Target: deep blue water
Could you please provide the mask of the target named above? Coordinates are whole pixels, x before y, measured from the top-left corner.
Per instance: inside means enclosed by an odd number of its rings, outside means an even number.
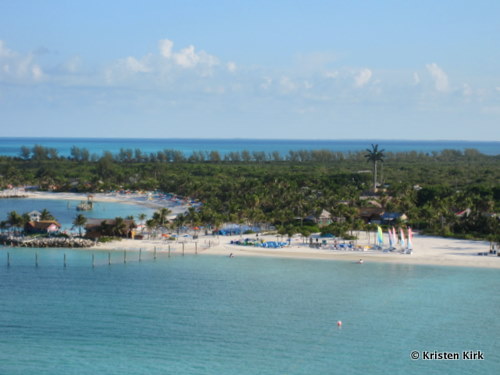
[[[194,151],[218,151],[223,155],[229,152],[242,150],[272,152],[277,151],[285,155],[291,150],[310,150],[325,149],[337,152],[350,152],[363,151],[373,143],[390,152],[416,151],[428,153],[445,149],[464,150],[472,147],[485,154],[492,155],[500,155],[500,141],[489,142],[469,141],[420,141],[398,140],[278,140],[244,139],[133,139],[91,138],[0,138],[0,155],[19,156],[21,147],[26,146],[31,148],[37,144],[56,149],[60,155],[66,156],[70,155],[71,147],[75,146],[88,149],[91,154],[101,155],[105,151],[109,151],[115,154],[119,152],[121,148],[134,150],[138,149],[147,154],[167,149],[179,150],[188,156]]]
[[[112,253],[112,266],[107,266],[107,252],[95,252],[96,268],[91,268],[91,252],[70,250],[2,249],[0,255],[0,373],[4,375],[115,374],[205,374],[209,375],[300,374],[494,374],[500,371],[500,355],[498,348],[500,296],[497,292],[500,270],[365,263],[361,266],[347,262],[211,256],[161,256],[154,262],[151,254],[143,254],[142,262],[134,261],[138,254],[129,254],[127,264],[123,264],[120,253]],[[480,349],[486,358],[482,361],[412,361],[409,354],[414,350],[459,352]],[[39,253],[39,268],[34,267],[35,251]],[[11,266],[6,268],[6,251],[10,252]],[[67,256],[68,268],[61,266],[64,252]],[[341,329],[336,326],[338,319],[344,321]]]

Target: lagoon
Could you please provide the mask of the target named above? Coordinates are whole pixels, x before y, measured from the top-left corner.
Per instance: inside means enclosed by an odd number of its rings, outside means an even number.
[[[10,198],[0,199],[0,220],[6,220],[8,212],[15,211],[20,214],[27,213],[36,210],[41,212],[43,209],[47,209],[59,222],[62,226],[62,230],[71,230],[73,220],[78,214],[82,214],[88,218],[109,218],[133,216],[136,221],[139,214],[145,213],[149,219],[155,211],[155,209],[142,205],[109,202],[94,202],[94,208],[90,211],[77,211],[76,208],[80,202],[75,200],[53,199]]]

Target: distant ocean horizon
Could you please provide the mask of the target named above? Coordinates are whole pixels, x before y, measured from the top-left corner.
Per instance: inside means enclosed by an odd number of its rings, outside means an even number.
[[[372,144],[376,144],[387,152],[408,152],[413,151],[425,153],[439,152],[448,149],[463,151],[467,149],[475,149],[483,154],[500,155],[500,141],[435,140],[392,140],[374,139],[352,140],[284,139],[249,139],[237,138],[209,139],[187,138],[71,138],[42,137],[0,137],[0,155],[13,157],[19,156],[22,145],[31,148],[37,144],[42,146],[56,149],[60,156],[69,156],[73,146],[87,149],[90,154],[102,155],[105,150],[115,154],[122,149],[139,149],[144,153],[149,154],[168,149],[178,150],[188,155],[195,151],[217,151],[223,155],[232,152],[247,150],[251,152],[278,152],[282,155],[286,155],[289,151],[306,150],[326,150],[345,153],[364,151]]]

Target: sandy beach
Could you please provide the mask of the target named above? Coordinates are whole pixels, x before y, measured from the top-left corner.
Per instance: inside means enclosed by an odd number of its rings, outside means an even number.
[[[98,244],[91,249],[99,250],[122,251],[126,250],[152,252],[168,252],[169,245],[172,255],[181,254],[183,247],[185,254],[202,254],[226,256],[250,256],[334,260],[356,262],[363,258],[363,263],[376,262],[428,265],[494,268],[500,268],[500,257],[495,255],[481,256],[477,253],[488,253],[490,249],[490,243],[485,241],[477,241],[424,236],[416,233],[413,239],[413,254],[404,254],[399,251],[386,251],[369,249],[359,250],[339,250],[333,249],[333,240],[328,238],[326,247],[318,249],[309,247],[300,237],[293,237],[289,246],[278,248],[267,248],[251,246],[234,245],[230,242],[247,238],[255,239],[255,235],[218,236],[202,235],[195,241],[190,237],[181,237],[175,241],[163,239],[146,239],[140,240],[124,239],[107,243]],[[171,217],[187,210],[190,204],[184,200],[176,199],[167,199],[163,196],[155,196],[149,193],[97,193],[93,195],[93,201],[126,203],[143,205],[154,208],[168,207],[172,212]],[[54,199],[83,200],[87,199],[87,194],[71,193],[29,192],[22,191],[17,193],[36,199]],[[373,243],[374,233],[369,238],[365,232],[359,232],[356,245],[363,248],[370,247],[370,238]],[[258,236],[264,241],[276,241],[276,234]],[[17,192],[11,190],[1,192],[5,194],[12,195]]]
[[[155,194],[146,192],[142,193],[128,193],[112,192],[110,193],[92,193],[92,199],[96,202],[109,202],[131,204],[141,205],[152,208],[167,208],[172,211],[168,218],[175,217],[177,214],[185,212],[191,205],[189,201],[178,198],[168,198],[164,195]],[[10,189],[8,190],[3,190],[0,194],[6,197],[19,196],[34,199],[47,199],[68,200],[83,201],[87,200],[88,193],[62,193],[35,191],[26,191],[23,189]]]
[[[255,238],[255,235],[243,236],[201,236],[195,241],[189,238],[182,238],[177,241],[165,240],[136,240],[126,239],[98,245],[93,249],[124,251],[122,250],[154,252],[163,253],[167,252],[170,245],[171,255],[181,255],[184,247],[185,254],[213,255],[226,256],[250,256],[349,261],[354,263],[362,259],[364,263],[375,262],[422,265],[456,266],[465,267],[500,268],[500,257],[495,255],[479,256],[478,253],[489,252],[490,246],[489,242],[452,239],[417,235],[413,239],[414,249],[412,254],[403,254],[397,251],[391,252],[385,252],[381,250],[336,250],[329,248],[314,249],[305,244],[298,238],[293,239],[290,246],[276,249],[231,244],[231,242],[244,238]],[[258,237],[266,241],[276,241],[276,235],[266,235]],[[362,231],[358,244],[367,243]]]

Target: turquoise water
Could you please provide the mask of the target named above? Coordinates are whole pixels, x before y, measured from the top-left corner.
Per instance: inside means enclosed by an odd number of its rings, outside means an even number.
[[[500,326],[498,315],[500,300],[497,290],[500,270],[453,268],[365,263],[361,266],[347,262],[208,256],[161,256],[154,262],[151,254],[143,254],[140,264],[137,254],[129,254],[127,265],[122,262],[122,253],[112,253],[112,266],[107,266],[107,252],[94,252],[96,268],[91,267],[91,251],[3,249],[0,253],[0,374],[20,374],[240,374],[492,374],[500,371],[500,356],[497,343]],[[411,361],[411,350],[449,351],[481,350],[486,358],[482,361]],[[6,266],[6,251],[10,252],[11,266]],[[39,268],[34,267],[35,251],[39,256]],[[67,255],[68,268],[63,268],[63,253]],[[342,329],[335,326],[338,319],[343,321]]]
[[[0,199],[0,221],[7,219],[7,214],[13,210],[20,214],[27,213],[36,210],[40,212],[46,208],[61,224],[63,230],[71,228],[76,215],[81,214],[88,218],[109,218],[133,216],[137,220],[138,215],[142,213],[146,214],[148,218],[152,217],[155,209],[133,204],[128,204],[109,202],[95,202],[93,210],[82,212],[76,210],[76,206],[81,202],[73,200],[47,199],[36,199],[14,198],[10,199]]]
[[[284,140],[276,139],[272,140],[258,139],[142,139],[136,138],[124,139],[102,138],[0,138],[0,155],[19,156],[21,147],[26,146],[31,148],[37,144],[56,149],[60,155],[69,156],[71,147],[75,146],[88,149],[91,154],[102,155],[103,151],[109,151],[116,155],[121,148],[134,150],[138,148],[143,152],[148,154],[167,149],[179,150],[188,156],[194,151],[208,151],[217,150],[223,155],[232,152],[246,150],[250,151],[279,152],[284,156],[291,150],[312,150],[325,149],[337,152],[352,152],[363,151],[370,147],[370,143],[375,143],[387,151],[392,152],[418,151],[428,153],[445,149],[464,150],[468,148],[474,148],[485,154],[494,155],[500,154],[500,141],[485,142],[475,141],[442,141],[382,140],[371,139],[359,140]]]

